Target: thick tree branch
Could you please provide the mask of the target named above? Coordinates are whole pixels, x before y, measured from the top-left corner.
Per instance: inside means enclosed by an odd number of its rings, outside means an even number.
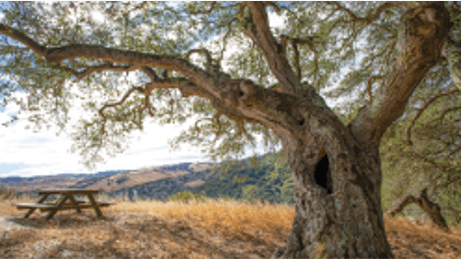
[[[204,90],[196,85],[185,78],[169,78],[165,79],[159,79],[150,83],[146,84],[146,88],[145,93],[150,92],[154,89],[179,89],[183,97],[188,97],[192,95],[202,97],[207,99],[211,99],[214,97],[210,93]]]
[[[414,8],[406,13],[400,28],[401,32],[397,41],[394,63],[388,74],[388,76],[384,82],[378,89],[373,102],[363,107],[359,112],[357,116],[350,124],[351,129],[355,137],[361,143],[373,143],[372,146],[378,146],[381,138],[386,129],[398,118],[402,115],[404,111],[409,98],[428,70],[440,60],[440,55],[443,44],[450,28],[450,15],[442,2],[433,2],[428,4],[422,3],[421,7]],[[430,27],[430,31],[425,29]]]
[[[166,70],[175,70],[194,80],[200,81],[211,76],[210,75],[198,67],[191,64],[183,59],[167,56],[158,55],[129,51],[125,51],[111,48],[107,48],[100,46],[78,44],[72,45],[58,48],[48,49],[46,57],[47,61],[59,63],[60,62],[67,59],[72,59],[80,57],[95,59],[100,59],[116,63],[123,63],[141,67],[142,66],[153,67]]]
[[[258,45],[261,49],[272,72],[279,82],[284,92],[294,94],[301,90],[301,85],[296,75],[292,69],[282,50],[280,45],[276,41],[270,30],[267,14],[265,8],[265,4],[261,2],[249,2],[248,4],[251,10],[252,17],[247,17],[248,19],[247,27],[249,27],[247,33]]]
[[[108,71],[129,72],[134,71],[140,68],[136,66],[129,66],[131,65],[126,66],[122,66],[102,65],[104,66],[99,66],[87,67],[87,69],[82,72],[78,72],[70,68],[61,66],[52,66],[55,68],[69,72],[76,77],[78,78],[76,79],[81,79],[93,73],[98,72]]]
[[[421,115],[428,106],[432,103],[439,98],[449,95],[458,91],[460,90],[458,89],[454,89],[449,91],[435,96],[430,99],[425,104],[422,108],[420,108],[408,127],[407,127],[406,131],[407,137],[407,141],[409,145],[412,145],[413,144],[411,140],[411,130],[414,125],[416,121]]]
[[[197,85],[205,88],[208,92],[213,93],[216,97],[219,94],[215,88],[214,79],[209,73],[194,65],[182,59],[168,56],[158,55],[121,50],[99,46],[79,44],[75,44],[57,48],[45,48],[21,32],[15,30],[4,24],[0,24],[0,33],[8,36],[26,45],[37,54],[46,58],[47,62],[58,63],[68,59],[82,58],[98,59],[115,63],[129,64],[132,67],[146,67],[157,68],[167,70],[174,70],[184,75]],[[94,67],[92,73],[103,67],[98,68]],[[90,69],[87,73],[91,71]]]
[[[102,60],[109,62],[128,65],[139,69],[152,79],[151,83],[146,84],[145,88],[134,88],[128,91],[119,102],[106,105],[99,110],[105,124],[108,118],[103,114],[106,108],[113,107],[123,104],[133,92],[138,91],[145,96],[144,107],[139,107],[133,122],[141,128],[139,120],[142,116],[142,111],[149,109],[149,114],[153,114],[147,97],[153,89],[159,88],[166,89],[175,88],[179,89],[184,97],[196,95],[210,100],[215,109],[238,123],[241,133],[244,133],[244,125],[242,119],[252,123],[259,123],[274,130],[278,136],[282,137],[288,134],[294,134],[300,138],[304,138],[307,133],[302,131],[308,119],[307,114],[316,114],[312,118],[322,117],[322,122],[327,120],[339,127],[340,121],[313,88],[306,85],[305,91],[269,30],[267,18],[263,4],[257,3],[250,3],[256,6],[256,18],[264,20],[262,27],[256,22],[255,34],[260,43],[271,68],[278,77],[281,86],[285,88],[285,94],[263,88],[248,80],[216,76],[182,59],[168,56],[149,54],[90,45],[78,44],[55,48],[45,49],[42,53],[48,62],[57,63],[70,59],[83,58]],[[182,74],[185,78],[158,78],[152,68],[168,71],[176,71]],[[25,40],[20,34],[14,34],[16,40]],[[102,134],[106,134],[105,128],[99,129]],[[273,59],[269,58],[273,55]]]
[[[12,28],[6,24],[0,24],[0,33],[1,33],[10,37],[20,42],[25,45],[30,49],[40,56],[44,57],[46,54],[46,48],[37,43],[32,39],[18,30]]]

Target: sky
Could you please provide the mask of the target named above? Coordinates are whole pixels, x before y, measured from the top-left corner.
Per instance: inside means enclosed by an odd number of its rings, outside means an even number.
[[[97,164],[97,168],[90,170],[79,163],[81,157],[76,153],[71,153],[70,148],[74,141],[66,134],[55,135],[59,128],[53,127],[35,132],[31,129],[25,129],[26,125],[30,125],[26,118],[8,127],[0,126],[0,177],[18,176],[27,177],[42,175],[52,175],[68,173],[93,173],[110,170],[132,170],[147,167],[181,163],[186,162],[210,162],[198,148],[183,143],[180,150],[171,151],[168,140],[178,136],[181,130],[185,130],[196,121],[192,119],[181,125],[158,125],[154,123],[146,123],[144,132],[132,132],[133,137],[130,146],[124,153],[117,155],[113,158],[105,157],[105,163]],[[8,105],[7,107],[0,107],[0,124],[10,119],[8,115],[17,113],[18,107]],[[271,13],[271,24],[283,27],[284,19]],[[82,109],[74,109],[70,111],[70,118],[79,118],[84,116]],[[228,46],[226,54],[231,55],[238,47]],[[262,144],[256,150],[257,154],[263,154]],[[253,152],[246,152],[249,157]],[[4,16],[0,12],[0,19]]]

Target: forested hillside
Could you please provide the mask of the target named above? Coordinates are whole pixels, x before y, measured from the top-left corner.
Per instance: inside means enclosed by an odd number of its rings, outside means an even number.
[[[205,193],[207,197],[225,197],[233,199],[254,200],[269,201],[272,203],[285,203],[294,204],[293,181],[287,163],[283,161],[283,157],[279,154],[268,154],[256,158],[248,158],[236,163],[225,164],[217,170],[213,176],[204,184],[190,190],[192,193],[201,194]]]

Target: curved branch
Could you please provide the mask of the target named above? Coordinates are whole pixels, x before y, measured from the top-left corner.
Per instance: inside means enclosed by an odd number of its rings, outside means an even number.
[[[127,91],[120,101],[115,103],[110,104],[106,104],[101,108],[99,109],[98,113],[103,119],[103,124],[101,130],[101,135],[106,135],[107,133],[105,130],[105,126],[107,119],[103,112],[106,108],[110,107],[114,107],[124,103],[129,96],[135,91],[139,91],[139,92],[143,93],[143,91],[141,88],[137,87],[133,88],[131,88],[131,89]]]
[[[46,57],[47,61],[59,63],[60,62],[67,59],[81,58],[100,59],[116,63],[123,63],[141,67],[143,66],[152,67],[168,70],[175,70],[185,75],[195,81],[195,80],[199,82],[205,78],[211,79],[209,74],[198,67],[191,64],[183,59],[167,56],[119,50],[111,48],[107,48],[100,46],[77,44],[67,46],[58,48],[48,49]]]
[[[427,102],[425,104],[422,108],[420,108],[415,116],[406,130],[407,138],[407,142],[410,146],[413,144],[411,140],[411,130],[416,121],[421,115],[428,106],[433,102],[439,98],[442,97],[449,95],[455,92],[459,91],[459,89],[454,89],[452,90],[433,97]]]
[[[68,59],[81,58],[98,59],[115,63],[129,64],[134,67],[153,67],[166,70],[174,70],[184,75],[198,85],[203,87],[217,95],[218,94],[214,87],[214,79],[209,73],[198,67],[182,59],[169,56],[142,53],[131,51],[125,51],[117,49],[100,46],[80,44],[76,44],[55,48],[46,48],[42,46],[23,33],[11,28],[5,24],[0,24],[0,33],[4,34],[22,43],[27,46],[37,54],[46,58],[47,62],[58,63]]]
[[[217,125],[218,125],[218,129],[215,135],[215,137],[212,143],[213,143],[213,146],[219,138],[223,132],[222,127],[222,125],[220,121],[220,117],[223,115],[222,113],[218,111],[212,118],[213,123]]]
[[[204,120],[208,120],[212,122],[213,122],[212,118],[200,118],[202,119],[198,119],[195,123],[195,129],[197,132],[196,136],[198,137],[198,136],[201,132],[200,128],[198,127],[198,123]]]
[[[427,216],[429,216],[432,222],[445,231],[450,232],[450,230],[445,220],[445,219],[441,213],[441,209],[439,205],[429,200],[427,193],[427,187],[420,192],[419,197],[415,197],[411,195],[405,196],[393,209],[386,213],[388,215],[393,218],[397,214],[403,211],[406,206],[412,203],[416,204],[425,212]]]
[[[219,65],[220,64],[224,56],[224,54],[227,44],[227,39],[229,36],[231,32],[231,29],[232,23],[238,21],[238,19],[236,18],[232,18],[228,23],[227,29],[228,29],[224,37],[223,38],[223,49],[221,51],[220,56],[218,60]]]
[[[151,78],[152,81],[156,81],[158,78],[158,76],[154,70],[148,67],[145,66],[141,68],[141,71],[145,73],[149,78]]]
[[[450,108],[445,110],[440,117],[440,120],[443,120],[446,114],[453,111],[461,109],[461,106],[455,106],[457,107]]]
[[[351,10],[342,6],[337,2],[330,2],[324,1],[323,3],[327,5],[333,5],[337,8],[335,9],[346,13],[351,17],[354,22],[358,22],[363,23],[367,25],[378,19],[380,14],[386,10],[399,4],[398,2],[386,2],[372,12],[366,17],[364,18],[356,16]]]

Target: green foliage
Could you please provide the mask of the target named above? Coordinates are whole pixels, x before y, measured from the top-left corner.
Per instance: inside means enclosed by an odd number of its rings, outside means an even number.
[[[441,206],[443,214],[450,223],[458,217],[455,212],[446,208],[461,210],[459,206],[461,193],[459,186],[461,182],[460,157],[461,152],[459,148],[461,127],[459,121],[461,117],[461,109],[455,109],[461,105],[459,91],[453,94],[441,96],[448,90],[430,82],[448,77],[448,70],[437,68],[428,73],[426,80],[422,82],[425,87],[417,89],[410,101],[411,105],[404,116],[398,120],[384,135],[381,146],[381,152],[383,175],[382,198],[384,211],[393,208],[394,204],[404,196],[409,194],[417,196],[423,188],[428,187],[429,198]],[[426,107],[409,131],[409,128],[414,117],[429,100],[441,95]],[[417,207],[408,209],[414,217],[424,213]],[[412,146],[408,143],[408,131],[410,135]]]
[[[180,193],[173,194],[169,199],[173,201],[180,201],[186,203],[187,203],[191,200],[194,199],[197,201],[201,202],[205,202],[205,198],[202,196],[189,192],[178,192]]]
[[[250,201],[254,200],[269,201],[272,203],[283,203],[294,204],[294,200],[293,183],[292,176],[285,159],[281,159],[284,155],[280,152],[276,153],[268,154],[257,158],[261,167],[252,167],[251,162],[252,158],[248,158],[241,161],[240,167],[235,165],[224,174],[218,169],[215,175],[209,179],[203,184],[190,190],[192,192],[198,194],[205,192],[207,197],[217,198],[220,197],[227,197],[234,200],[243,200]],[[247,180],[239,182],[235,181],[236,177]]]
[[[225,201],[230,201],[233,199],[228,195],[225,195],[221,196],[221,200],[222,199]]]
[[[242,188],[243,196],[243,198],[250,201],[259,200],[262,198],[261,194],[261,190],[258,186],[254,185],[247,185]]]
[[[218,61],[225,72],[236,78],[251,78],[264,87],[272,85],[275,81],[260,50],[248,37],[242,37],[245,23],[245,11],[241,2],[123,2],[107,3],[85,2],[77,3],[71,2],[35,3],[11,2],[10,8],[4,12],[8,25],[22,31],[41,44],[51,47],[82,43],[126,50],[185,58],[189,49],[205,47],[211,50],[212,58]],[[62,66],[82,72],[86,67],[106,65],[105,61],[83,59],[67,60],[57,64],[49,64],[41,57],[8,41],[0,50],[5,62],[1,68],[10,79],[2,82],[5,103],[19,103],[37,131],[44,125],[58,124],[63,130],[69,121],[69,110],[81,107],[95,115],[80,119],[77,125],[72,127],[71,134],[75,142],[71,150],[80,154],[85,165],[93,168],[96,162],[102,162],[105,156],[113,156],[127,149],[131,131],[143,130],[149,112],[142,109],[146,99],[139,92],[127,99],[124,106],[105,109],[106,125],[98,112],[103,105],[118,102],[130,87],[141,87],[150,81],[144,73],[111,71],[92,73],[81,80],[56,66]],[[389,35],[394,31],[399,7],[386,11],[386,15],[371,25],[352,23],[347,13],[335,11],[330,5],[318,2],[289,2],[283,4],[290,12],[282,10],[280,14],[283,27],[274,26],[273,33],[278,40],[283,34],[291,38],[309,39],[313,45],[299,44],[300,64],[303,82],[308,82],[320,90],[327,90],[337,79],[338,73],[346,68],[351,70],[350,83],[344,83],[345,89],[325,94],[333,96],[345,95],[362,86],[368,75],[379,75],[376,65],[388,59],[388,50],[394,39]],[[182,143],[187,142],[197,146],[214,160],[229,161],[241,158],[246,148],[255,149],[256,135],[262,136],[266,151],[274,152],[280,141],[272,131],[260,125],[244,123],[246,133],[241,133],[234,121],[222,115],[216,120],[204,120],[218,114],[209,101],[198,97],[182,98],[177,90],[156,89],[149,98],[154,116],[152,120],[157,123],[183,123],[185,118],[194,117],[203,119],[169,143],[176,149]],[[365,15],[382,4],[377,2],[362,2],[358,3],[340,3],[358,15]],[[31,98],[16,101],[9,93],[25,90]],[[365,52],[366,57],[360,72],[355,72],[351,64],[358,65],[356,58]],[[294,66],[293,49],[289,43],[285,52]],[[363,48],[356,43],[361,37],[372,43]],[[362,104],[356,100],[350,103],[353,109]],[[391,33],[381,30],[386,25]],[[204,66],[200,60],[194,64]],[[270,15],[276,14],[270,9]],[[155,70],[159,75],[163,71]]]

